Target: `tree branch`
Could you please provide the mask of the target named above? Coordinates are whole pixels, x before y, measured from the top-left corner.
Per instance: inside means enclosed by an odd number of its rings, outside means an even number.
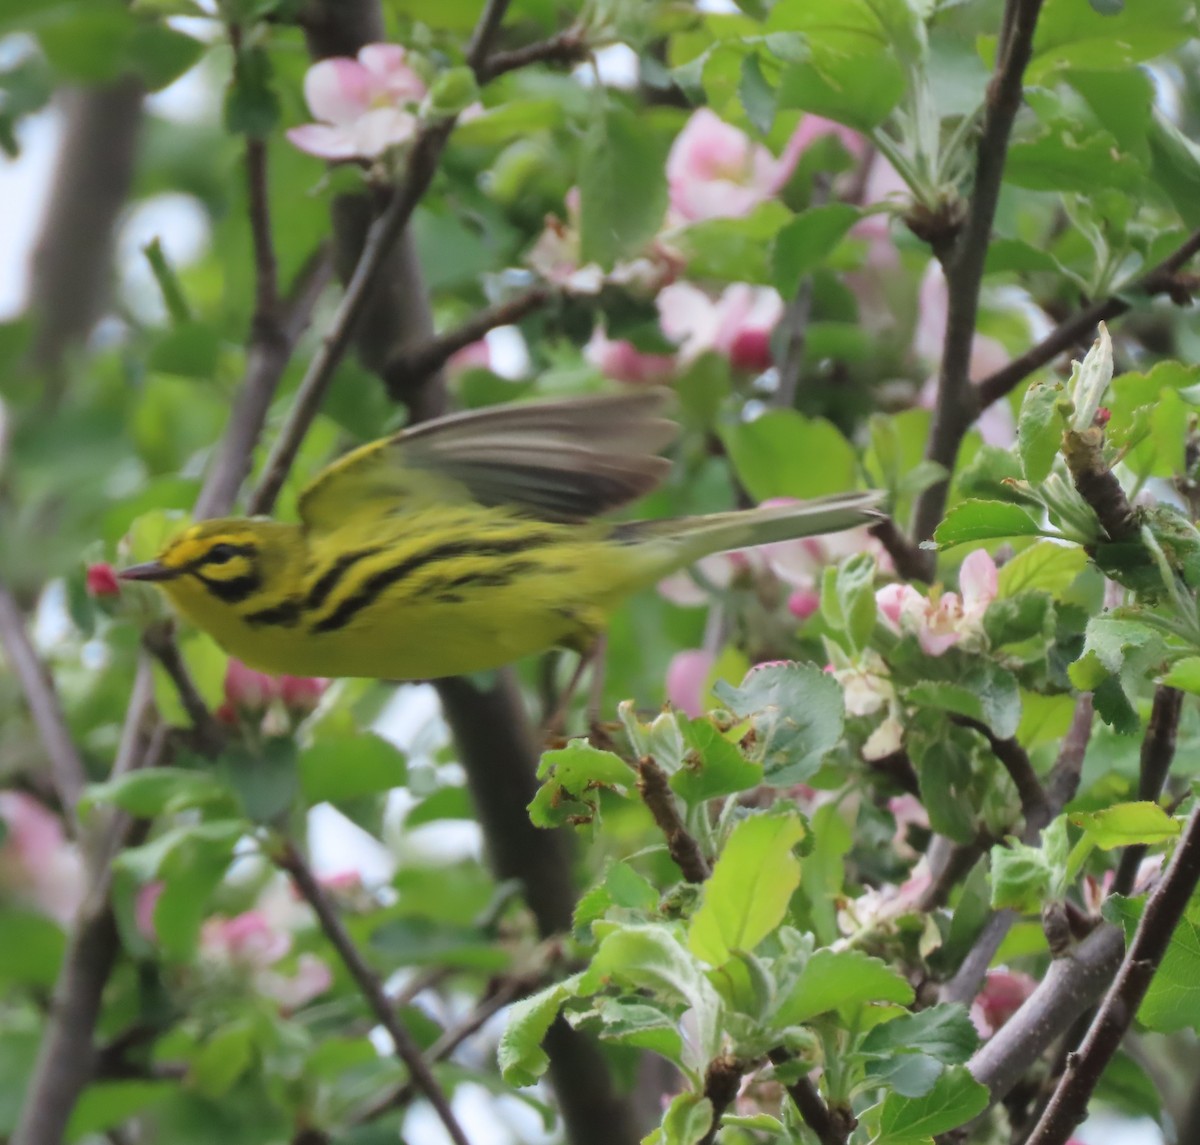
[[[1077,1053],[1068,1056],[1065,1072],[1026,1145],[1062,1145],[1086,1115],[1088,1101],[1135,1016],[1158,967],[1166,953],[1172,935],[1200,879],[1200,809],[1194,810],[1160,883],[1150,895],[1143,914],[1120,968]]]
[[[745,1063],[730,1055],[722,1055],[709,1063],[705,1076],[704,1096],[710,1100],[713,1110],[712,1120],[709,1128],[696,1145],[713,1145],[720,1127],[721,1119],[725,1111],[735,1100],[746,1068]]]
[[[447,1096],[430,1069],[414,1039],[401,1022],[379,979],[367,965],[327,896],[296,846],[288,839],[275,857],[278,866],[288,874],[299,893],[314,910],[322,930],[338,954],[375,1016],[391,1038],[397,1055],[409,1070],[412,1082],[430,1102],[455,1145],[470,1145],[451,1108]]]
[[[227,738],[192,679],[172,634],[171,626],[168,622],[151,624],[143,633],[143,645],[165,670],[198,737],[202,752],[215,756]]]
[[[1074,349],[1082,341],[1091,339],[1099,322],[1108,321],[1129,311],[1133,304],[1125,299],[1128,295],[1140,292],[1144,294],[1172,293],[1175,277],[1179,270],[1200,251],[1200,229],[1190,235],[1176,250],[1123,291],[1121,296],[1111,296],[1093,302],[1060,324],[1039,343],[980,381],[975,388],[978,409],[982,410],[1004,397],[1036,370],[1048,364],[1060,354]]]
[[[687,880],[695,884],[703,883],[711,874],[711,869],[697,842],[687,831],[678,813],[674,796],[669,787],[666,773],[651,757],[645,756],[637,762],[638,788],[644,802],[665,837],[669,853]]]
[[[961,440],[976,414],[969,376],[971,349],[975,334],[980,290],[1013,124],[1023,98],[1023,75],[1032,53],[1033,36],[1043,0],[1007,0],[1003,23],[1009,34],[999,42],[996,68],[986,96],[981,134],[978,144],[974,184],[962,229],[950,250],[940,256],[945,270],[949,300],[946,331],[935,408],[925,457],[952,471]],[[929,539],[943,514],[949,478],[933,483],[918,498],[914,513],[914,536],[918,541]],[[931,573],[935,561],[931,554],[925,563]]]
[[[1159,684],[1155,691],[1151,712],[1140,753],[1138,798],[1143,801],[1157,801],[1164,786],[1175,754],[1178,728],[1182,712],[1183,693],[1175,688]],[[1134,845],[1124,849],[1113,883],[1112,893],[1127,895],[1133,891],[1139,866],[1146,853],[1146,845]]]
[[[73,740],[57,693],[51,679],[44,669],[30,641],[24,618],[15,599],[5,584],[0,580],[0,643],[21,686],[50,763],[50,774],[56,793],[75,835],[79,834],[79,825],[75,815],[75,808],[87,780],[84,762]]]
[[[484,84],[506,73],[537,63],[549,63],[559,65],[573,65],[589,59],[591,49],[586,40],[584,29],[577,25],[544,39],[516,49],[493,52],[475,68],[479,83]]]
[[[908,539],[892,518],[885,517],[868,527],[869,533],[877,539],[891,558],[897,574],[907,581],[926,581],[929,575],[928,561],[925,553]]]
[[[514,324],[529,314],[546,305],[555,297],[555,292],[539,285],[509,300],[480,311],[457,326],[429,339],[422,344],[409,349],[401,349],[387,364],[383,372],[384,383],[393,399],[399,401],[418,391],[429,378],[443,368],[448,360],[456,353],[498,327]]]
[[[1073,796],[1078,785],[1093,720],[1093,708],[1090,694],[1083,694],[1077,701],[1071,724],[1063,740],[1059,753],[1045,786],[1046,797],[1047,823],[1055,817]],[[939,1001],[969,1004],[980,990],[992,960],[1016,918],[1015,912],[1005,909],[991,913],[954,976],[939,991]],[[1037,844],[1045,823],[1027,821],[1021,838],[1028,846]]]
[[[804,1076],[784,1087],[796,1106],[803,1120],[821,1145],[845,1145],[854,1127],[853,1123],[848,1126],[841,1124],[842,1118],[837,1119],[821,1097],[817,1088],[808,1077]],[[780,1065],[790,1061],[790,1055],[784,1049],[774,1049],[768,1055],[772,1063]]]
[[[966,716],[952,716],[953,722],[972,729],[982,735],[987,741],[992,751],[1008,773],[1016,788],[1020,799],[1023,816],[1027,824],[1037,823],[1039,831],[1051,820],[1045,791],[1032,766],[1027,753],[1015,738],[998,738],[986,724]]]

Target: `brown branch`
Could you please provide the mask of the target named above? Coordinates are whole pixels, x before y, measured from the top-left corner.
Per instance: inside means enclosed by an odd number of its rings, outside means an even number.
[[[891,558],[897,574],[907,581],[928,581],[929,570],[926,554],[910,541],[891,517],[885,517],[869,527],[868,532],[878,540]]]
[[[25,620],[15,599],[5,584],[0,580],[0,643],[20,684],[50,763],[50,773],[53,786],[74,834],[78,834],[79,825],[75,816],[75,809],[87,779],[84,762],[72,738],[58,695],[51,678],[43,667],[29,638]]]
[[[1076,488],[1082,498],[1091,506],[1110,539],[1115,542],[1131,541],[1138,537],[1139,529],[1133,509],[1118,480],[1106,462],[1103,455],[1104,433],[1100,427],[1093,426],[1081,431],[1069,429],[1063,435],[1062,453]]]
[[[172,625],[168,622],[151,624],[143,633],[143,645],[165,670],[173,685],[196,734],[201,751],[207,755],[215,755],[224,743],[226,738],[224,731],[216,720],[192,679],[173,636]]]
[[[1001,1101],[1027,1072],[1032,1064],[1055,1042],[1077,1017],[1100,998],[1120,964],[1125,944],[1121,929],[1105,923],[1066,956],[1052,960],[1043,980],[1020,1008],[972,1058],[967,1067],[978,1082],[990,1087],[992,1104]]]
[[[278,305],[277,260],[273,244],[269,205],[267,151],[265,140],[253,137],[247,137],[245,158],[248,199],[248,208],[255,274],[255,303],[253,321],[257,337],[265,340],[273,337]]]
[[[1160,684],[1156,689],[1149,719],[1140,754],[1138,798],[1144,801],[1157,801],[1164,786],[1175,755],[1177,736],[1182,711],[1183,693],[1175,688]],[[1124,850],[1113,882],[1112,893],[1127,895],[1133,891],[1139,866],[1146,853],[1146,845],[1133,845]]]
[[[450,1106],[449,1101],[412,1036],[401,1022],[378,977],[367,965],[332,904],[294,843],[288,839],[275,857],[277,865],[288,874],[300,895],[312,908],[324,933],[338,954],[375,1016],[391,1038],[396,1054],[408,1069],[413,1083],[432,1105],[451,1139],[458,1145],[470,1145]]]
[[[1066,1070],[1045,1110],[1025,1145],[1062,1145],[1086,1115],[1088,1102],[1104,1071],[1120,1045],[1170,944],[1171,937],[1200,881],[1200,810],[1194,810],[1160,883],[1151,894],[1121,967],[1077,1053],[1068,1056]]]
[[[415,392],[457,352],[477,341],[493,329],[515,323],[550,302],[556,295],[552,290],[539,286],[507,301],[480,311],[457,326],[410,349],[403,349],[390,360],[383,371],[384,383],[394,400],[403,401],[406,396]]]
[[[1062,742],[1058,756],[1045,785],[1047,824],[1074,795],[1078,785],[1093,720],[1093,708],[1090,694],[1084,694],[1077,701],[1071,724]],[[991,913],[953,977],[939,991],[939,1001],[969,1004],[979,991],[984,981],[988,967],[1016,918],[1015,912],[1005,909]],[[1046,824],[1027,820],[1021,840],[1028,845],[1036,845]]]
[[[937,393],[926,457],[952,471],[960,444],[975,415],[975,403],[969,376],[971,350],[975,332],[980,291],[1013,123],[1023,101],[1023,74],[1032,54],[1033,37],[1043,0],[1006,0],[1003,25],[1010,33],[999,43],[996,67],[986,95],[981,133],[978,142],[974,184],[964,222],[950,249],[939,255],[945,270],[949,302]],[[949,478],[933,483],[919,496],[914,513],[914,536],[918,541],[929,539],[944,513]],[[931,573],[935,559],[931,553],[924,563]]]
[[[742,1061],[730,1055],[722,1055],[709,1063],[705,1076],[704,1096],[712,1103],[713,1117],[709,1128],[696,1145],[714,1145],[723,1114],[736,1098],[746,1066]]]
[[[711,869],[697,842],[687,831],[679,815],[666,773],[651,757],[645,756],[637,762],[638,788],[644,802],[665,838],[669,854],[689,882],[701,884],[711,875]]]
[[[847,1118],[834,1112],[822,1099],[817,1088],[808,1077],[804,1076],[784,1087],[796,1106],[803,1120],[821,1145],[845,1145],[856,1123],[852,1115]],[[791,1060],[791,1055],[785,1050],[778,1048],[768,1054],[772,1064],[781,1065]]]
[[[475,70],[479,83],[484,84],[506,73],[537,63],[546,63],[567,66],[583,62],[590,57],[591,48],[586,39],[585,30],[577,24],[546,39],[519,48],[491,53]]]
[[[1060,324],[1040,342],[979,382],[975,388],[978,409],[982,410],[1004,397],[1036,370],[1048,364],[1061,354],[1077,347],[1082,341],[1091,339],[1099,322],[1111,320],[1128,312],[1133,305],[1126,298],[1113,295],[1093,302]],[[1172,293],[1178,271],[1200,251],[1200,229],[1190,235],[1177,249],[1123,291],[1124,296],[1139,293],[1151,296],[1157,293]]]
[[[215,460],[208,472],[194,510],[195,518],[218,516],[230,510],[250,469],[254,449],[261,436],[270,406],[282,377],[311,318],[314,308],[333,274],[329,251],[322,247],[309,258],[297,277],[278,321],[267,324],[255,322],[248,352],[246,371]]]
[[[1036,822],[1040,831],[1050,820],[1049,810],[1045,791],[1032,766],[1027,753],[1015,738],[1000,738],[985,724],[970,717],[958,715],[952,717],[953,722],[976,731],[988,741],[989,747],[1008,773],[1018,792],[1024,818],[1027,824]]]

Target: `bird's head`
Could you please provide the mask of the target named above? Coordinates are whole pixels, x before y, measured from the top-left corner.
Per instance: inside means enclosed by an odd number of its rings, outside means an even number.
[[[298,529],[271,521],[232,518],[208,520],[191,526],[169,541],[154,560],[118,571],[120,579],[156,583],[182,611],[202,623],[230,610],[245,611],[246,602],[268,595],[278,595],[278,578],[283,577],[296,547]]]

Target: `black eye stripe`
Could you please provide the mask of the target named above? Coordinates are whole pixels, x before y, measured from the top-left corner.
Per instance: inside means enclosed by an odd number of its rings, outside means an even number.
[[[250,544],[231,544],[223,542],[214,546],[191,561],[183,571],[191,572],[209,565],[222,565],[239,556],[251,560],[258,554],[257,546]]]

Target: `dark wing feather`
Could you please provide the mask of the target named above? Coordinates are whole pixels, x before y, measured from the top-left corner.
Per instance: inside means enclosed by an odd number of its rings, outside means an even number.
[[[443,500],[470,499],[489,506],[512,505],[546,521],[578,521],[618,508],[654,488],[669,471],[669,462],[656,453],[675,437],[677,425],[661,415],[672,398],[668,390],[650,389],[621,394],[501,406],[453,415],[406,429],[392,438],[357,449],[324,470],[300,496],[300,515],[310,527],[329,528],[344,522],[349,506],[389,495],[401,500],[432,495]],[[413,480],[419,472],[426,480]]]

